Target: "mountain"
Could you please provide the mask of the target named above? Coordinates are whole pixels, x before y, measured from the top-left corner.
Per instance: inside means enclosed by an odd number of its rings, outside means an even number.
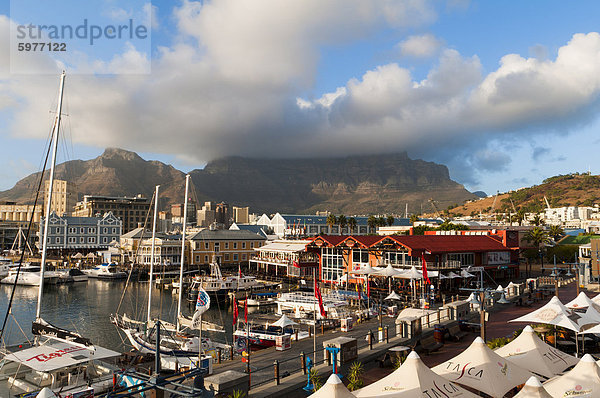
[[[429,209],[429,200],[434,199],[438,206],[443,208],[477,198],[461,185],[451,180],[446,166],[420,160],[411,160],[405,152],[401,154],[322,159],[253,159],[238,157],[221,158],[208,163],[204,169],[190,172],[197,197],[202,202],[207,200],[224,201],[236,206],[250,206],[252,212],[313,213],[317,210],[328,210],[334,213],[354,214],[403,213],[407,203],[411,213]],[[146,161],[133,152],[109,147],[101,156],[88,161],[76,160],[57,165],[57,178],[64,179],[74,182],[80,194],[133,196],[140,192],[150,198],[155,185],[161,184],[161,207],[167,204],[182,202],[184,186],[184,174],[171,166],[157,161]],[[24,203],[32,202],[31,193],[40,174],[36,173],[21,180],[11,189],[0,193],[0,200],[9,200]]]
[[[466,215],[484,213],[509,213],[521,209],[526,212],[535,213],[542,212],[548,204],[552,207],[581,206],[592,206],[600,203],[600,176],[574,173],[565,175],[559,175],[545,179],[541,184],[487,197],[483,199],[463,204],[449,210],[452,215]]]

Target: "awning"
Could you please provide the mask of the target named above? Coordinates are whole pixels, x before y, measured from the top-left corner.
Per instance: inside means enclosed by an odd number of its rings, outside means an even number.
[[[80,363],[112,357],[119,356],[119,353],[102,347],[90,347],[86,348],[82,346],[70,344],[65,342],[53,342],[55,343],[30,348],[5,356],[6,360],[19,363],[38,371],[47,372],[76,365]]]

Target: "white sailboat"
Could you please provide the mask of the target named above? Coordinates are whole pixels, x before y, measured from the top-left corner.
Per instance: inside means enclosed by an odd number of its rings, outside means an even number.
[[[107,391],[112,385],[113,369],[107,365],[94,363],[95,360],[118,356],[117,352],[93,345],[89,340],[76,333],[56,327],[44,321],[41,316],[43,289],[46,282],[45,273],[48,239],[49,217],[46,217],[42,239],[42,255],[38,278],[39,291],[36,312],[36,318],[31,328],[36,337],[33,346],[23,349],[23,345],[19,345],[16,350],[3,349],[2,354],[3,359],[0,363],[0,380],[7,380],[9,390],[29,393],[40,391],[44,388],[48,388],[63,395],[84,394],[92,395]],[[60,126],[65,73],[61,74],[58,105],[52,135],[52,156],[48,189],[48,197],[52,197],[58,136]],[[17,269],[13,282],[18,282],[22,275]],[[47,201],[46,214],[50,214],[51,201]]]

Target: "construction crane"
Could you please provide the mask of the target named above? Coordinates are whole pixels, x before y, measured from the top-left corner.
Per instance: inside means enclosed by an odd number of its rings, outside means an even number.
[[[432,197],[431,199],[430,197],[429,201],[431,204],[434,210],[435,214],[437,218],[442,218],[439,211],[438,210],[436,204],[435,206],[435,202]]]
[[[544,194],[544,198],[547,208],[547,209],[551,209],[551,207],[548,200],[546,196]]]

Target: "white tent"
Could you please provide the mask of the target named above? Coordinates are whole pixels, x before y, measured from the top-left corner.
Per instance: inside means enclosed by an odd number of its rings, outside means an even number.
[[[400,296],[394,291],[388,295],[384,300],[402,300],[404,299]]]
[[[288,326],[296,325],[297,323],[293,321],[284,314],[285,315],[282,315],[280,319],[275,322],[270,325],[273,326],[284,328]]]
[[[57,397],[48,387],[44,387],[36,396],[36,398],[57,398]]]
[[[581,316],[566,308],[555,295],[549,302],[540,308],[530,313],[509,321],[507,322],[516,322],[541,323],[563,327],[577,332],[582,327],[576,322]]]
[[[597,310],[600,310],[600,306],[587,296],[584,292],[580,292],[580,293],[575,299],[564,305],[570,309],[585,309],[589,307],[593,307]]]
[[[450,279],[452,278],[441,273],[439,273],[439,278],[442,279]]]
[[[356,397],[425,397],[453,397],[468,398],[477,396],[435,373],[423,363],[417,353],[413,351],[407,357],[404,363],[392,373],[381,379],[354,392]]]
[[[592,302],[593,301],[598,304],[599,302],[600,304],[600,294],[596,295],[596,296],[592,298]]]
[[[474,295],[476,294],[472,292],[469,296],[466,301],[473,304],[480,304],[479,295]]]
[[[408,270],[407,270],[396,276],[398,278],[415,280],[419,280],[423,279],[423,273],[415,269],[417,268],[413,266]]]
[[[518,394],[516,394],[514,398],[553,398],[545,389],[539,380],[534,375],[530,379],[528,379],[524,386]]]
[[[499,284],[496,289],[497,292],[503,292],[504,290],[504,288]]]
[[[369,264],[366,265],[366,266],[359,269],[351,272],[352,274],[359,275],[371,275],[376,274],[382,270],[384,268],[377,267],[373,267]]]
[[[453,278],[462,278],[461,275],[459,275],[455,273],[452,270],[448,275],[448,277]]]
[[[562,376],[558,376],[545,382],[543,386],[552,397],[576,397],[580,398],[585,397],[600,397],[600,368],[589,354],[585,354],[581,359],[577,365],[573,369]]]
[[[386,267],[382,269],[374,275],[380,276],[391,277],[404,273],[400,270],[395,268],[390,264],[389,263]]]
[[[553,377],[562,372],[566,369],[577,364],[578,359],[559,350],[547,344],[540,339],[531,327],[528,324],[522,331],[520,335],[506,345],[495,350],[495,353],[528,370],[539,375],[549,378]]]
[[[475,277],[475,275],[470,273],[465,270],[462,270],[460,274],[460,275],[462,278],[466,278]]]
[[[524,383],[532,374],[525,369],[500,356],[490,349],[480,337],[477,337],[469,347],[460,354],[453,358],[444,362],[436,367],[432,368],[433,371],[454,382],[465,385],[495,397],[502,397],[513,388]]]
[[[311,398],[356,398],[344,385],[340,379],[336,374],[331,374],[325,384],[321,388],[308,397]]]

